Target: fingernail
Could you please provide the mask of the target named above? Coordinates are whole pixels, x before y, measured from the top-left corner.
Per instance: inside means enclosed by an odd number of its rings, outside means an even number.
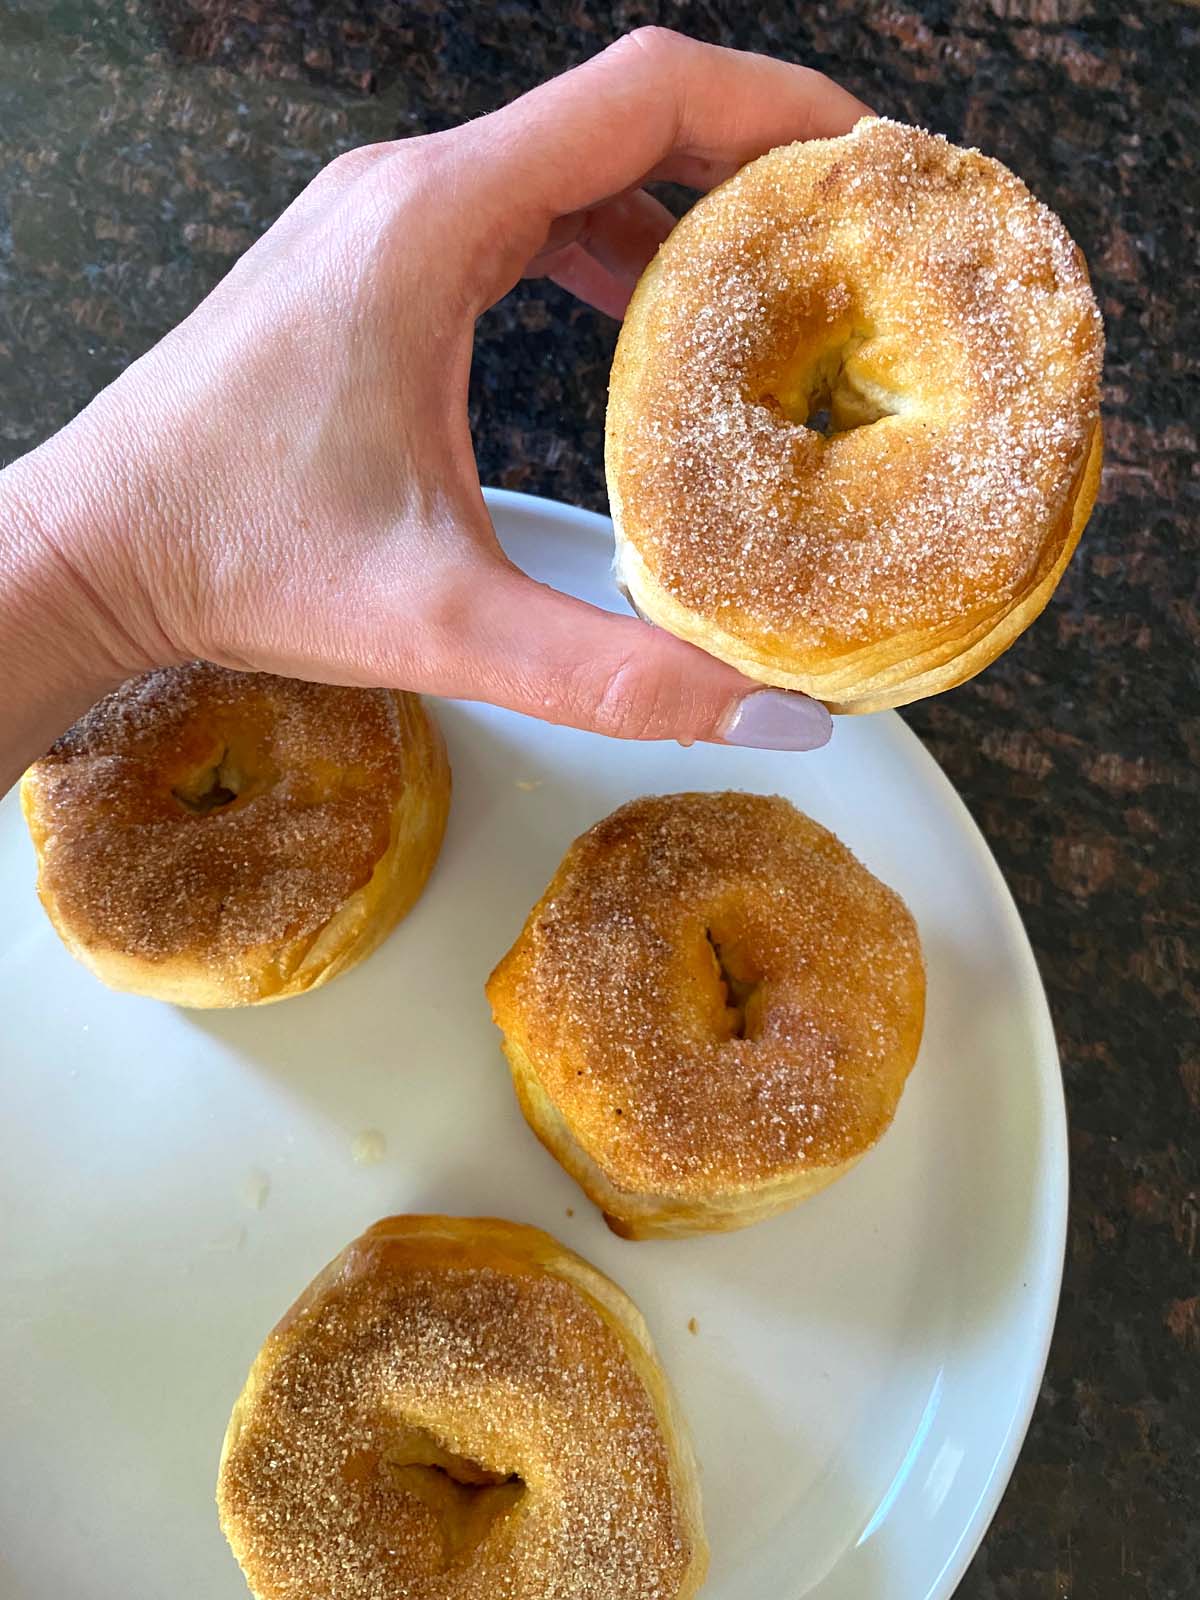
[[[717,731],[717,737],[726,744],[776,750],[799,751],[816,749],[826,744],[832,735],[832,718],[822,703],[800,694],[766,688],[750,694],[734,705]]]

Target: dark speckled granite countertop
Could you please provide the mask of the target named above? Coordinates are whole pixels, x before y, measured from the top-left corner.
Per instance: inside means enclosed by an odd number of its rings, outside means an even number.
[[[1058,1029],[1071,1114],[1073,1205],[1063,1303],[1043,1393],[1015,1478],[959,1594],[969,1600],[1189,1600],[1200,1595],[1200,997],[1195,819],[1200,813],[1197,408],[1200,347],[1200,10],[1186,5],[1092,6],[1080,0],[969,0],[956,4],[757,3],[454,3],[351,0],[15,0],[0,10],[0,460],[33,446],[192,306],[326,158],[354,142],[447,125],[499,103],[642,21],[665,22],[710,39],[785,54],[828,69],[881,111],[926,124],[1002,158],[1060,213],[1089,256],[1110,335],[1105,387],[1108,454],[1101,505],[1047,614],[981,679],[906,713],[978,818],[1016,895],[1042,968]],[[602,423],[614,327],[544,285],[525,285],[481,324],[471,401],[483,479],[603,509]]]

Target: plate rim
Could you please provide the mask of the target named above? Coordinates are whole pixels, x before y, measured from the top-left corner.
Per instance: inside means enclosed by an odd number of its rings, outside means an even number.
[[[1037,1284],[1036,1325],[1022,1349],[1032,1355],[1021,1380],[1018,1401],[1010,1416],[974,1510],[922,1600],[951,1600],[987,1533],[1014,1472],[1039,1399],[1059,1310],[1068,1232],[1070,1172],[1067,1109],[1060,1056],[1049,1001],[1033,947],[1015,899],[986,838],[963,798],[919,737],[894,710],[871,714],[886,725],[886,732],[941,793],[993,887],[1022,970],[1020,976],[1029,998],[1028,1016],[1036,1036],[1034,1081],[1040,1089],[1041,1147],[1036,1168],[1043,1193],[1033,1213],[1045,1235],[1038,1255],[1043,1267]],[[613,526],[608,515],[573,504],[502,487],[483,487],[488,509],[572,522],[611,539]]]

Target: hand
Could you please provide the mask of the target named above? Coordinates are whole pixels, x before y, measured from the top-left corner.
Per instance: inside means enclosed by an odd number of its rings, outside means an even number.
[[[496,113],[452,131],[357,149],[332,161],[194,313],[98,397],[67,429],[0,477],[0,573],[40,639],[56,626],[55,714],[135,671],[192,657],[338,683],[388,685],[485,701],[623,738],[722,739],[798,750],[826,742],[829,715],[805,697],[764,690],[714,658],[633,618],[614,617],[532,582],[500,552],[480,490],[466,413],[474,321],[525,275],[546,275],[616,317],[672,222],[640,183],[658,177],[706,189],[777,143],[845,132],[867,108],[815,71],[645,29]]]

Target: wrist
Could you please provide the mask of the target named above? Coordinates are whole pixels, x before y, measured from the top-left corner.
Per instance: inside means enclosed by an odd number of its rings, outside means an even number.
[[[149,640],[135,611],[132,627],[123,602],[130,586],[120,562],[122,507],[105,465],[90,458],[68,430],[0,472],[0,690],[4,711],[0,747],[0,794],[90,705],[127,677],[169,658]]]

